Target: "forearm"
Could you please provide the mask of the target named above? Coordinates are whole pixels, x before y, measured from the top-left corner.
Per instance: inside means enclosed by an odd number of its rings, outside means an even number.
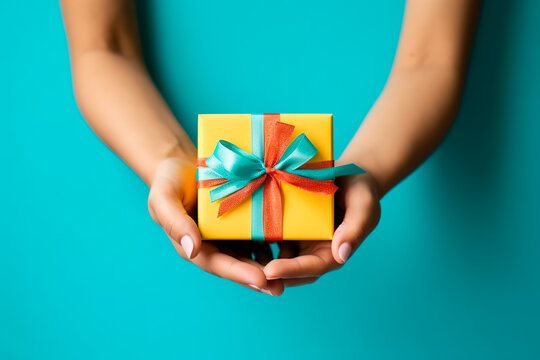
[[[453,68],[442,65],[429,65],[416,67],[394,69],[384,90],[339,160],[339,163],[355,162],[368,171],[376,179],[381,197],[425,160],[443,138],[453,121],[459,104],[462,78]]]
[[[136,58],[105,50],[89,51],[79,55],[73,62],[74,83],[77,100],[82,113],[89,124],[103,141],[127,163],[148,185],[151,181],[156,165],[165,158],[175,156],[195,160],[196,153],[195,148],[188,136],[176,120],[152,82],[142,62]]]
[[[354,162],[366,169],[374,178],[379,188],[379,193],[381,197],[425,160],[441,141],[452,124],[457,112],[480,4],[480,0],[408,0],[398,47],[392,71],[384,90],[338,162],[343,163]]]
[[[62,0],[61,4],[69,45],[75,92],[78,104],[85,119],[103,141],[125,161],[149,185],[157,165],[163,159],[169,157],[180,157],[195,160],[195,149],[192,142],[176,120],[154,85],[144,65],[142,58],[137,28],[135,5],[132,0]]]

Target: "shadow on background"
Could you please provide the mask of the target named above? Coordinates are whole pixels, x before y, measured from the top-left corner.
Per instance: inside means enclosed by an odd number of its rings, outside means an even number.
[[[461,189],[459,196],[469,199],[479,197],[491,197],[497,186],[499,168],[498,164],[504,147],[504,127],[506,123],[506,114],[504,110],[506,85],[505,83],[506,55],[508,51],[509,40],[507,35],[513,24],[514,19],[512,16],[515,9],[516,3],[510,1],[501,0],[497,1],[484,1],[473,49],[461,105],[457,119],[448,139],[451,148],[444,152],[445,160],[439,164],[445,166],[440,170],[443,174],[442,181],[450,174],[460,173],[460,177],[465,178],[467,186]]]
[[[448,247],[466,258],[470,256],[470,263],[491,268],[501,261],[512,261],[512,240],[503,234],[507,229],[500,221],[505,210],[504,200],[500,194],[509,193],[503,189],[504,171],[501,166],[507,143],[506,131],[510,117],[507,110],[508,78],[509,69],[510,33],[516,21],[515,15],[517,2],[501,0],[483,2],[471,57],[462,102],[456,121],[444,143],[437,151],[436,161],[430,162],[430,179],[426,180],[431,189],[428,200],[439,214],[451,234],[447,240],[453,242]]]

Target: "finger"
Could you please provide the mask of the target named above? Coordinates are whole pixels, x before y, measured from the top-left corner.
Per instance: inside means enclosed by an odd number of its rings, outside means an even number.
[[[265,242],[253,242],[252,245],[252,249],[254,256],[255,260],[263,266],[267,264],[272,260],[273,260],[273,256],[272,251],[269,244]]]
[[[283,294],[284,290],[284,285],[282,280],[280,279],[276,279],[278,280],[267,280],[267,288],[273,296],[280,296]]]
[[[198,256],[192,260],[193,263],[204,270],[219,277],[227,279],[240,284],[249,286],[258,290],[267,288],[267,282],[263,271],[255,265],[235,258],[222,252],[210,243],[203,242]],[[180,255],[186,257],[183,247],[174,241],[173,244]]]
[[[333,259],[331,252],[325,251],[321,251],[307,255],[303,255],[289,259],[276,259],[272,261],[265,266],[264,271],[267,279],[271,280],[280,278],[284,279],[293,278],[301,278],[316,277],[335,269],[341,266]]]
[[[248,288],[249,287],[257,291],[258,291],[274,296],[280,296],[282,295],[284,291],[284,287],[283,282],[280,278],[275,280],[267,280],[267,284],[265,287],[261,288],[252,285],[248,285]]]
[[[263,293],[273,296],[280,296],[282,295],[284,291],[284,287],[282,282],[280,280],[279,282],[280,287],[276,287],[272,285],[269,285],[268,288],[256,288],[255,286],[244,284],[239,284],[241,285],[252,290]]]
[[[270,295],[272,295],[270,291],[266,289],[262,289],[257,287],[253,285],[244,284],[240,284],[240,285],[245,287],[251,290],[258,292],[264,293]]]
[[[352,254],[370,232],[372,231],[376,224],[373,220],[380,217],[375,213],[380,211],[380,209],[375,201],[370,198],[363,198],[357,195],[354,201],[348,201],[343,221],[334,232],[332,243],[332,254],[336,262],[343,264],[349,259]]]
[[[214,245],[219,251],[240,261],[255,267],[261,271],[264,266],[259,262],[251,258],[252,248],[252,242],[246,241],[217,241],[207,242]],[[246,284],[245,286],[257,291],[259,291],[270,295],[279,296],[283,293],[284,289],[282,282],[279,280],[274,281],[267,281],[266,286],[262,287],[255,284]],[[265,256],[271,256],[271,250],[268,245],[268,250],[270,251],[270,255]]]
[[[150,212],[155,221],[160,225],[171,239],[182,246],[188,260],[196,257],[200,250],[201,246],[201,236],[196,223],[187,213],[174,189],[169,189],[165,187],[154,186],[150,192],[148,203]]]
[[[313,283],[314,282],[320,278],[318,277],[310,277],[306,278],[302,278],[284,279],[283,282],[283,286],[286,287],[291,287],[304,285]]]
[[[275,296],[279,296],[283,294],[284,290],[283,282],[279,279],[274,280],[267,280],[267,284],[265,288],[260,288],[250,287],[261,292]],[[246,257],[237,257],[238,261],[243,261],[256,267],[262,271],[264,267],[260,262]],[[270,247],[267,248],[271,251]]]

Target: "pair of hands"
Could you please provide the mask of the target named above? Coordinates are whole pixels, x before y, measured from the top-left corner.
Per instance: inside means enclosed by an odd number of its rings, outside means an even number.
[[[332,241],[284,241],[279,244],[280,250],[278,258],[274,259],[269,244],[249,241],[201,241],[201,236],[194,218],[197,199],[196,176],[196,165],[191,161],[179,158],[164,159],[157,167],[151,184],[148,201],[149,211],[152,217],[164,230],[181,256],[207,272],[261,292],[272,295],[281,295],[286,287],[302,285],[312,283],[324,274],[342,266],[366,237],[377,226],[380,216],[380,206],[376,183],[369,173],[344,177],[337,180],[339,189],[336,195],[336,219],[342,221],[335,231]]]

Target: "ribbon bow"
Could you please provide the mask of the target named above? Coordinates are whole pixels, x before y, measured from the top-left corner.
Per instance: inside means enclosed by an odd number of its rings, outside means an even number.
[[[264,117],[260,115],[252,115],[252,153],[248,153],[230,142],[223,140],[219,140],[212,155],[198,160],[197,179],[198,187],[218,186],[210,191],[210,198],[212,202],[223,199],[219,206],[218,217],[233,209],[252,194],[252,239],[257,240],[278,241],[283,239],[282,206],[280,185],[283,181],[308,191],[320,194],[334,194],[338,187],[333,183],[334,177],[363,173],[364,171],[354,164],[333,167],[333,161],[326,161],[307,163],[318,151],[303,132],[288,145],[295,126],[279,121],[279,114],[265,114]]]

